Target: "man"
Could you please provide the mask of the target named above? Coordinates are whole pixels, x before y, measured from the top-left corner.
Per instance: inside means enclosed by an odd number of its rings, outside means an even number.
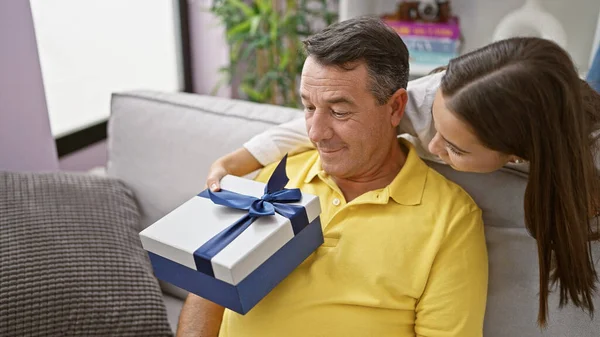
[[[408,51],[399,36],[378,19],[362,17],[332,25],[304,42],[307,55],[301,78],[301,95],[305,110],[307,133],[317,149],[288,157],[289,186],[320,196],[325,243],[248,313],[243,316],[215,305],[194,295],[190,295],[181,314],[178,335],[238,337],[271,336],[451,336],[462,337],[481,336],[487,291],[487,255],[480,210],[464,191],[428,167],[417,155],[410,143],[396,138],[396,128],[400,122],[407,101]],[[271,164],[261,171],[257,179],[265,182],[276,166]]]

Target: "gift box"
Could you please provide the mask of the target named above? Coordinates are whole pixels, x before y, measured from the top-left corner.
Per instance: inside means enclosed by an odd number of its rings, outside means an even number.
[[[140,236],[143,247],[148,252],[156,277],[241,314],[245,314],[324,242],[319,215],[321,211],[318,196],[301,193],[299,189],[284,189],[288,181],[285,171],[286,157],[279,164],[267,184],[229,175],[221,180],[221,192],[206,190],[195,196],[141,232]]]

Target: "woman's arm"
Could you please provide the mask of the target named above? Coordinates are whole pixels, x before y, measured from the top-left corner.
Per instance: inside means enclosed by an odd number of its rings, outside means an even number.
[[[403,117],[398,128],[398,135],[407,134],[411,136],[409,139],[415,145],[421,156],[430,156],[427,148],[429,143],[434,137],[436,132],[433,123],[433,119],[431,114],[431,110],[435,96],[440,84],[441,79],[445,72],[441,72],[425,76],[409,82],[407,88],[408,96],[408,100]]]
[[[208,173],[206,184],[212,191],[220,191],[220,181],[224,176],[229,174],[237,176],[243,176],[263,167],[247,149],[241,148],[216,160],[211,166]]]
[[[314,148],[307,135],[304,118],[300,118],[275,126],[256,136],[245,143],[243,147],[218,159],[212,164],[207,177],[207,185],[211,190],[216,191],[220,190],[220,180],[227,174],[242,176],[261,168],[266,165],[279,160],[287,153],[292,154],[302,152]]]
[[[256,160],[264,166],[279,160],[288,152],[290,155],[306,151],[310,149],[314,149],[314,146],[308,137],[306,128],[305,119],[302,117],[270,128],[262,133],[252,138],[244,144],[244,148],[256,158]]]

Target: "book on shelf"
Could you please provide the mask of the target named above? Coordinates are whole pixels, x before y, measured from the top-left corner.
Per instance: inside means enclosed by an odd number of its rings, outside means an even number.
[[[417,75],[421,76],[426,75],[430,71],[438,67],[447,65],[450,60],[460,55],[461,41],[461,35],[458,17],[453,17],[446,22],[431,22],[409,21],[402,21],[384,18],[384,21],[400,35],[408,48],[410,59],[411,75]]]

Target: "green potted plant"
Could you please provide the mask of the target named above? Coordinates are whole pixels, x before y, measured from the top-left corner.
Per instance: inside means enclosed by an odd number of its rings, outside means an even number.
[[[239,83],[240,94],[251,101],[294,107],[298,107],[300,102],[297,84],[305,58],[302,49],[302,39],[313,34],[315,25],[329,25],[337,20],[337,14],[331,10],[332,0],[257,0],[247,3],[241,0],[214,0],[210,9],[220,20],[226,30],[226,37],[230,50],[229,66],[220,69],[223,75],[222,81],[231,84],[236,78]]]

